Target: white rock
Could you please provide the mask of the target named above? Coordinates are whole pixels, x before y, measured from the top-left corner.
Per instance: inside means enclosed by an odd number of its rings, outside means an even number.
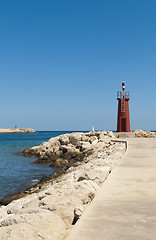
[[[6,226],[2,228],[1,227],[0,239],[5,240],[16,240],[20,239],[25,240],[29,239],[34,240],[46,239],[47,240],[56,239],[61,240],[67,235],[66,230],[65,232],[66,227],[62,219],[51,212],[45,210],[41,210],[40,214],[29,214],[23,215],[21,216],[22,222],[17,223],[17,215],[15,221],[10,223],[12,223],[12,225]]]
[[[97,138],[96,140],[93,141],[92,144],[93,145],[97,144],[98,142]]]
[[[61,145],[65,145],[69,144],[70,140],[69,142],[69,134],[63,134],[65,135],[61,135],[59,138],[59,142],[60,140]]]
[[[77,145],[78,142],[81,141],[81,135],[83,134],[79,133],[73,133],[69,135],[69,140],[71,144],[76,145]]]

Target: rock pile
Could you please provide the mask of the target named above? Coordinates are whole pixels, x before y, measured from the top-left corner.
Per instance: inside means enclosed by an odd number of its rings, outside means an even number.
[[[25,155],[31,154],[38,157],[38,162],[49,161],[47,157],[51,155],[50,162],[55,165],[56,160],[53,156],[57,155],[57,151],[61,151],[59,158],[61,162],[67,160],[69,165],[70,160],[75,158],[79,160],[76,165],[71,166],[67,169],[65,174],[42,188],[37,192],[12,202],[9,205],[0,207],[0,240],[15,240],[20,239],[25,240],[29,239],[34,240],[46,239],[47,240],[61,240],[65,239],[70,229],[71,225],[76,223],[85,209],[87,205],[91,202],[100,186],[108,176],[114,166],[119,162],[125,151],[125,144],[120,142],[115,142],[111,141],[113,134],[110,132],[99,132],[97,133],[75,133],[63,135],[50,140],[46,143],[41,144],[39,147],[35,147],[24,151]],[[82,158],[79,156],[83,154]]]
[[[36,163],[40,163],[49,162],[51,167],[57,167],[68,166],[75,161],[81,161],[88,156],[92,154],[95,158],[96,157],[98,149],[102,149],[105,150],[109,147],[110,143],[110,138],[114,137],[114,136],[113,132],[105,131],[101,132],[92,132],[84,133],[76,132],[74,133],[61,135],[57,137],[53,138],[52,138],[47,142],[43,142],[41,145],[32,147],[32,148],[27,149],[22,152],[21,155],[29,156],[33,156],[39,158],[34,162]]]
[[[156,133],[154,132],[148,131],[138,130],[140,129],[134,131],[135,137],[139,137],[150,138],[156,138]]]

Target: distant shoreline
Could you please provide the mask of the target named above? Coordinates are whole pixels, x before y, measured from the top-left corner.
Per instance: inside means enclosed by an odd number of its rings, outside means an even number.
[[[33,129],[29,128],[10,128],[6,129],[0,129],[0,134],[7,133],[35,133],[37,132]]]

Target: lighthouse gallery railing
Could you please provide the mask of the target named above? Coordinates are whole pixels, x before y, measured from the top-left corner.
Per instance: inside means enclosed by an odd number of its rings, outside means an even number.
[[[117,92],[117,98],[129,98],[130,96],[129,97],[129,92],[127,91],[121,91]]]

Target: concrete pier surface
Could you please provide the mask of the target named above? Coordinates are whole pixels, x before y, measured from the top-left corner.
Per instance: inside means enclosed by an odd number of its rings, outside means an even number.
[[[108,178],[101,187],[90,205],[88,206],[83,215],[73,228],[66,240],[141,240],[156,240],[156,138],[130,138],[125,140],[128,142],[128,149],[121,162],[112,172]]]

